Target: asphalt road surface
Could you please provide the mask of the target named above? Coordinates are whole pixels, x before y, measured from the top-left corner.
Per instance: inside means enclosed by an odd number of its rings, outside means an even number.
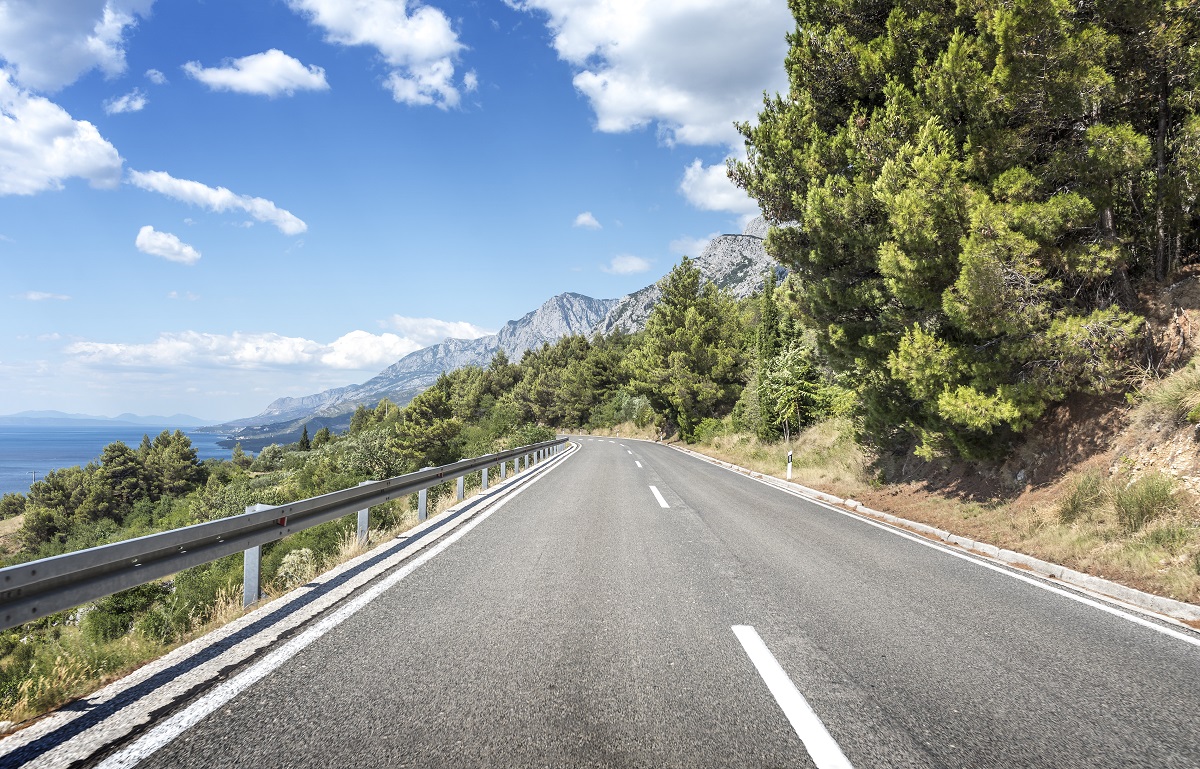
[[[583,438],[580,450],[367,606],[142,761],[142,767],[840,767],[1200,767],[1200,647],[1008,575],[657,445]],[[749,649],[755,637],[779,665],[774,692]]]

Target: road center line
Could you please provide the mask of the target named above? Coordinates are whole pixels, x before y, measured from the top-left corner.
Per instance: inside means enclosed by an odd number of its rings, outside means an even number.
[[[649,487],[661,507],[665,509],[670,507],[658,489],[654,485],[650,485]]]
[[[817,716],[752,626],[733,626],[732,629],[798,736],[818,769],[854,769]]]
[[[642,468],[643,467],[641,462],[635,460],[635,463],[638,468]]]
[[[627,453],[631,455],[634,453],[632,451],[627,449]]]

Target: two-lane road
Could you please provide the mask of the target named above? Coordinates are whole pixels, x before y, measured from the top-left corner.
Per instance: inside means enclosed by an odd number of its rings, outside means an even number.
[[[1006,574],[651,443],[582,438],[580,450],[377,599],[146,759],[141,766],[797,767],[845,765],[821,750],[820,734],[807,733],[808,750],[743,643],[747,633],[757,637],[850,763],[857,767],[1200,767],[1200,648],[1186,631],[1164,634]]]

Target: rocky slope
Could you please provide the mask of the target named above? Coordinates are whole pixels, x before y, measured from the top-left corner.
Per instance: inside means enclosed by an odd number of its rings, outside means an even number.
[[[335,430],[344,429],[357,405],[371,406],[384,397],[402,405],[436,381],[441,374],[468,365],[487,366],[497,351],[503,350],[511,360],[519,360],[526,351],[574,334],[608,333],[617,329],[632,333],[641,330],[661,292],[656,283],[619,299],[596,299],[573,293],[559,294],[522,318],[508,322],[497,334],[471,340],[451,339],[409,354],[365,383],[337,388],[306,396],[278,398],[258,415],[215,426],[212,431],[229,433],[247,449],[256,449],[271,442],[296,441],[306,424],[311,432],[326,425]],[[742,233],[715,237],[694,261],[704,276],[740,299],[759,291],[767,270],[774,268],[779,278],[786,272],[772,261],[762,246],[768,227],[761,217],[751,221]]]
[[[728,234],[714,237],[696,259],[695,263],[705,277],[738,298],[746,298],[761,289],[764,276],[769,269],[775,269],[780,279],[787,271],[773,262],[764,249],[763,242],[767,232],[767,224],[761,216],[750,222],[741,234]],[[631,333],[642,329],[654,305],[662,295],[657,283],[621,298],[595,330],[606,334],[618,329]]]
[[[528,350],[569,335],[590,333],[616,303],[615,299],[596,299],[573,293],[565,293],[554,297],[519,319],[510,321],[496,334],[469,340],[453,339],[410,353],[365,383],[337,388],[306,396],[278,398],[258,415],[210,427],[213,432],[228,432],[246,448],[257,448],[272,441],[296,441],[304,424],[312,425],[310,432],[322,426],[340,429],[348,424],[349,416],[358,405],[373,405],[385,397],[402,405],[436,381],[441,374],[467,365],[487,366],[497,351],[502,350],[512,359],[518,360]]]

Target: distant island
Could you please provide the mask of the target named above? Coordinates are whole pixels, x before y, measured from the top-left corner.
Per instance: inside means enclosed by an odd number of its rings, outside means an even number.
[[[44,411],[25,411],[8,415],[0,415],[0,426],[43,426],[80,427],[103,426],[145,426],[183,428],[194,428],[203,426],[212,422],[181,413],[170,416],[141,416],[130,413],[124,413],[114,417],[67,413],[59,411],[46,410]]]

